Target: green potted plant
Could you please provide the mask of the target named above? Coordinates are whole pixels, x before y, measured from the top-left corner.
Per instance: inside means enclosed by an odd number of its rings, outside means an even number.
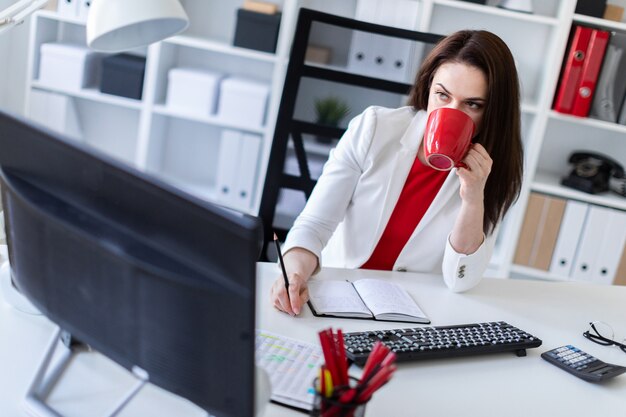
[[[334,127],[338,127],[340,122],[350,111],[350,109],[346,102],[340,98],[335,96],[327,96],[329,97],[315,99],[315,110],[318,124]],[[332,138],[317,136],[316,138],[318,142],[328,143],[332,143]]]

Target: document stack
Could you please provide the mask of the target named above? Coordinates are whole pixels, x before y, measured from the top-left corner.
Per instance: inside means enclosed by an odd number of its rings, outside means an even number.
[[[514,260],[515,264],[549,272],[553,277],[565,280],[585,281],[601,284],[626,284],[626,212],[620,210],[603,207],[572,200],[566,200],[535,193],[531,193]]]

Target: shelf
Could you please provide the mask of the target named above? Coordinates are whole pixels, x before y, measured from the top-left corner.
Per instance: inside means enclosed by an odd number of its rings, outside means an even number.
[[[626,31],[626,23],[622,22],[618,22],[605,19],[583,15],[575,14],[573,18],[573,23],[582,23],[599,27],[603,29],[608,30]]]
[[[521,111],[522,113],[533,114],[537,114],[538,112],[538,105],[535,103],[527,103],[523,102],[522,104],[521,102]]]
[[[103,93],[95,88],[86,88],[79,90],[67,90],[54,87],[43,84],[36,80],[31,83],[31,87],[40,90],[62,94],[93,101],[132,109],[140,109],[142,106],[142,102],[137,100],[117,96]]]
[[[169,108],[164,105],[154,105],[154,113],[166,116],[198,122],[220,127],[229,128],[264,135],[267,130],[267,126],[250,127],[240,126],[240,125],[222,120],[217,116],[209,116],[195,115]]]
[[[626,198],[622,197],[617,194],[609,192],[596,195],[589,194],[560,185],[560,177],[554,174],[543,172],[537,172],[531,187],[533,191],[549,194],[567,199],[571,199],[621,210],[626,210]]]
[[[561,282],[565,282],[570,281],[568,277],[565,277],[558,275],[553,274],[547,271],[541,270],[534,268],[513,264],[511,267],[511,273],[515,273],[523,275],[529,277],[544,280]]]
[[[590,127],[626,134],[626,125],[623,125],[611,122],[604,121],[588,117],[580,117],[561,113],[551,110],[549,116],[551,119],[564,121]]]
[[[526,13],[509,10],[497,7],[482,5],[463,1],[453,0],[434,0],[434,4],[452,8],[475,11],[483,14],[487,14],[495,16],[499,16],[528,22],[552,26],[556,26],[560,23],[557,18]]]
[[[251,59],[261,61],[273,63],[277,62],[277,56],[272,53],[263,52],[250,49],[233,46],[226,43],[203,38],[184,35],[179,35],[162,41],[165,43],[193,48],[204,50],[212,51],[228,55]]]
[[[55,11],[47,10],[40,10],[36,12],[36,16],[47,19],[65,23],[69,23],[79,25],[86,25],[86,21],[78,18],[74,17],[65,16],[61,15]]]
[[[322,65],[310,64],[305,64],[302,70],[303,77],[312,78],[351,85],[371,89],[377,89],[387,91],[392,91],[398,94],[407,95],[413,85],[402,82],[392,81],[386,79],[362,75],[348,71],[348,69],[344,67]]]

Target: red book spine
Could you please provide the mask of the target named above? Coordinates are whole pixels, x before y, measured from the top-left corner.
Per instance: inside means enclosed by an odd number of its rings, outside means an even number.
[[[576,95],[576,91],[580,83],[581,75],[593,29],[582,26],[577,26],[566,58],[565,65],[562,75],[554,106],[554,110],[564,113],[571,113]]]
[[[571,114],[582,117],[587,117],[589,113],[593,96],[595,91],[601,67],[609,39],[609,32],[594,29],[592,33],[582,70],[579,85],[577,89]]]

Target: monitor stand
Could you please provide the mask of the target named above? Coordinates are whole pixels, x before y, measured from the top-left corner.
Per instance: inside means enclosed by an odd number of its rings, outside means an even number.
[[[50,406],[45,402],[70,363],[73,355],[89,350],[88,346],[81,343],[74,343],[70,335],[57,327],[54,332],[46,349],[44,356],[26,393],[25,406],[28,413],[35,417],[64,417]],[[259,367],[255,367],[255,410],[256,417],[263,417],[266,406],[270,399],[271,389],[269,377],[266,371]],[[116,417],[125,407],[139,392],[149,380],[147,372],[138,367],[133,367],[132,372],[137,381],[131,388],[103,417]],[[55,363],[51,368],[52,358],[60,344],[62,351]],[[212,417],[208,412],[206,417]]]
[[[46,402],[47,398],[71,361],[72,356],[88,349],[85,344],[73,344],[68,334],[57,328],[49,342],[44,356],[26,393],[25,406],[30,415],[40,417],[62,417],[62,415],[50,407]],[[135,396],[148,381],[148,374],[139,367],[133,367],[132,373],[138,381],[131,388],[103,417],[116,417]],[[52,368],[49,368],[60,341],[63,341],[61,354]]]

